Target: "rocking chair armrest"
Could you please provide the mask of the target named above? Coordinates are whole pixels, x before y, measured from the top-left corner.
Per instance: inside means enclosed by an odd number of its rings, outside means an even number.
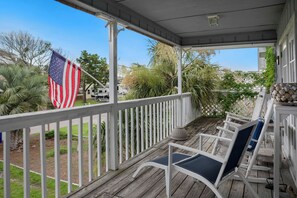
[[[174,147],[184,150],[189,151],[194,153],[198,153],[199,151],[200,150],[196,149],[186,146],[174,143],[169,143],[169,145],[168,143],[169,147]]]
[[[199,134],[199,136],[204,136],[205,137],[217,139],[228,142],[232,142],[230,141],[232,140],[224,137],[214,135],[204,134]]]
[[[242,119],[237,117],[229,116],[228,116],[227,120],[231,118],[233,120],[241,122],[246,123],[252,120]]]
[[[238,118],[243,120],[250,121],[251,119],[252,118],[240,115],[230,112],[225,112],[227,115],[227,117],[232,117],[234,119]]]
[[[225,121],[223,122],[231,126],[232,127],[239,127],[241,124],[229,121]]]
[[[206,156],[222,163],[224,162],[224,159],[222,157],[216,156],[206,152],[196,149],[182,145],[174,143],[170,143],[168,144],[169,146],[169,156],[168,165],[171,165],[172,163],[171,157],[172,153],[172,148],[170,147],[174,147],[185,150],[199,154]]]
[[[224,132],[231,133],[232,134],[236,132],[222,127],[217,127],[217,129]],[[235,126],[235,128],[236,128],[236,127]]]

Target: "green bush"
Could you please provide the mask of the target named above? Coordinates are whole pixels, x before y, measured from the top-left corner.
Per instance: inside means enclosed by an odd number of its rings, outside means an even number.
[[[55,153],[54,149],[50,149],[46,154],[46,158],[54,157]],[[60,154],[62,154],[60,155],[67,154],[67,150],[68,151],[66,147],[61,147],[60,150]]]
[[[55,135],[54,134],[54,130],[51,130],[45,133],[45,138],[46,140],[51,139],[53,139]],[[60,139],[67,139],[67,134],[62,132],[60,132]]]
[[[264,83],[267,92],[271,92],[270,91],[271,86],[275,83],[275,67],[276,57],[274,52],[274,48],[272,47],[267,47],[266,50],[266,69],[263,73]]]

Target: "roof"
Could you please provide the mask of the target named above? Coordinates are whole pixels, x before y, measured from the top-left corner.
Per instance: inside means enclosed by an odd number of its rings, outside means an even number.
[[[286,0],[198,0],[149,0],[151,1],[143,0],[58,0],[58,1],[102,18],[115,18],[130,29],[140,32],[150,37],[172,45],[190,46],[194,47],[205,46],[213,46],[235,44],[247,44],[272,43],[277,40],[277,36],[276,32]],[[214,16],[218,16],[218,26],[209,26],[208,17]]]

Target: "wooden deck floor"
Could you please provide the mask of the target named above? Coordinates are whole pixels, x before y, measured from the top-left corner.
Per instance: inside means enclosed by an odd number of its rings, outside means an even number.
[[[69,195],[69,197],[98,197],[107,198],[111,197],[120,198],[128,197],[131,198],[138,197],[159,198],[166,197],[165,190],[165,186],[164,171],[156,168],[152,168],[144,169],[136,179],[132,179],[132,175],[140,164],[154,158],[168,154],[167,145],[170,140],[167,138],[150,149],[127,161],[122,164],[117,171],[113,171],[96,180],[87,186]],[[214,197],[214,195],[206,186],[201,183],[195,182],[192,178],[178,172],[173,179],[172,184],[173,197],[180,198],[184,197],[189,198],[193,197],[198,198],[204,198]],[[197,137],[198,133],[203,133],[212,134],[216,133],[216,126],[221,125],[222,121],[218,119],[208,118],[199,118],[186,128],[190,137],[187,141],[178,141],[177,143],[193,147],[198,145]],[[221,185],[219,189],[223,196],[232,198],[241,197],[252,197],[252,195],[241,181],[229,180]],[[261,198],[272,198],[272,191],[265,188],[265,184],[251,184],[257,191]],[[252,175],[266,178],[272,176],[271,172],[255,171]],[[287,169],[281,170],[283,182],[291,183],[288,171]],[[204,148],[211,149],[212,143],[210,140],[204,140]]]

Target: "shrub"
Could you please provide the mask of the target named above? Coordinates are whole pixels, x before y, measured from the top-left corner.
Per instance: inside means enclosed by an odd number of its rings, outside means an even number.
[[[46,140],[51,139],[53,139],[55,135],[54,134],[54,130],[51,130],[45,133],[45,138]],[[61,133],[60,131],[60,139],[67,139],[67,134],[65,133]]]

